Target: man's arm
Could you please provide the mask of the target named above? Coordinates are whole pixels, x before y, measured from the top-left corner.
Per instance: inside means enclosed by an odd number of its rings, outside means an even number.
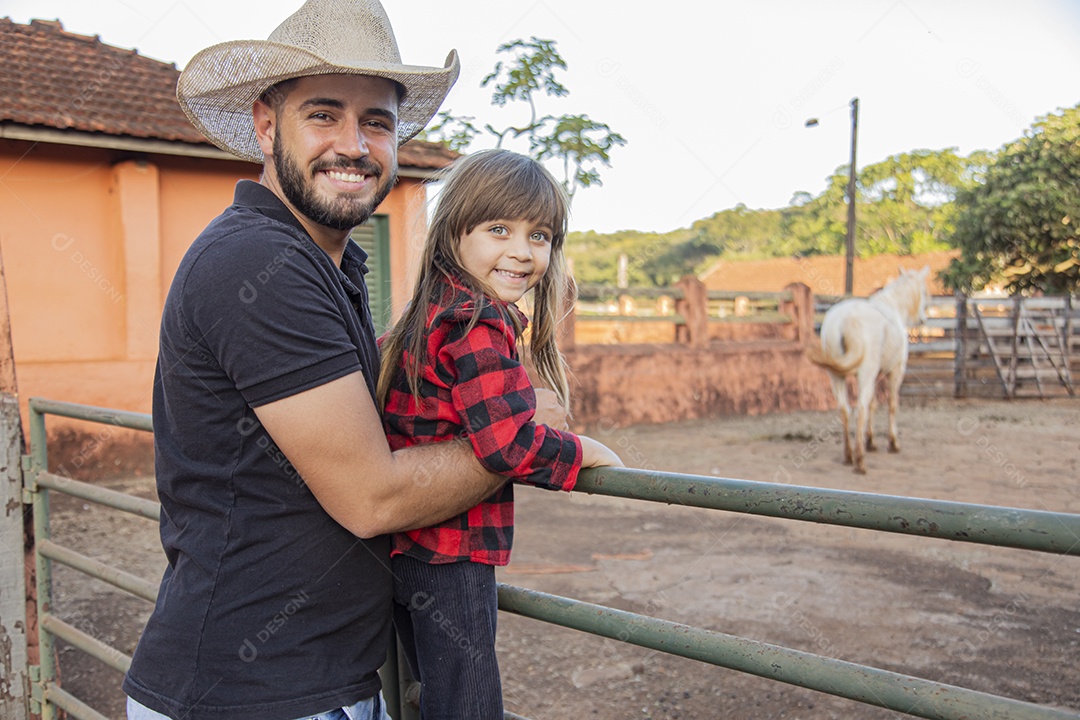
[[[473,507],[508,480],[483,469],[467,442],[452,441],[418,446],[391,453],[376,409],[360,371],[314,388],[255,408],[255,413],[264,428],[298,472],[328,514],[355,535],[366,538],[386,533],[433,525]]]

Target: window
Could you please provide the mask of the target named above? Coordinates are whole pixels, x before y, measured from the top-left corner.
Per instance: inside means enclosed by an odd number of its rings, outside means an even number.
[[[374,326],[377,334],[382,334],[390,323],[392,310],[391,295],[391,281],[389,243],[389,216],[376,213],[367,222],[353,230],[351,239],[368,254],[367,266],[368,272],[365,277]]]

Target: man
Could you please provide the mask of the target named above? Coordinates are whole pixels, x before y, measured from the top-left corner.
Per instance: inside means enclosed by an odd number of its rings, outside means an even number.
[[[376,671],[387,655],[391,604],[387,533],[432,524],[474,506],[506,480],[483,471],[466,443],[447,443],[391,454],[373,398],[379,360],[363,279],[365,254],[348,240],[351,229],[367,219],[396,181],[397,146],[417,133],[435,112],[459,73],[453,51],[443,69],[402,65],[390,24],[378,0],[310,0],[267,40],[227,42],[202,51],[183,70],[177,98],[195,125],[215,144],[242,157],[265,162],[260,183],[239,182],[234,203],[197,238],[178,268],[163,314],[153,408],[162,540],[168,561],[155,607],[125,680],[129,718],[214,719],[383,718]]]

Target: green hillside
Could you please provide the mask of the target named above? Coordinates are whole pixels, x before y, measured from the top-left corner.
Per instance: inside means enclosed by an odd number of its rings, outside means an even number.
[[[842,253],[845,244],[847,209],[846,200],[847,166],[842,166],[828,179],[826,190],[815,196],[804,192],[796,193],[788,207],[777,209],[752,209],[739,205],[695,222],[691,226],[666,233],[630,231],[602,234],[590,231],[570,233],[567,246],[577,280],[583,283],[615,284],[620,254],[626,254],[629,285],[660,286],[671,284],[684,274],[697,273],[721,259],[756,259],[781,256]],[[861,256],[885,253],[912,254],[949,248],[956,210],[954,199],[959,190],[972,186],[985,170],[989,155],[981,151],[964,158],[951,149],[939,151],[919,150],[894,156],[859,170],[857,181],[857,217],[856,246]]]

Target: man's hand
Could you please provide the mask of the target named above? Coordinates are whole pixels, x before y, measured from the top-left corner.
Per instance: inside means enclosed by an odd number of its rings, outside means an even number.
[[[535,388],[537,408],[533,420],[537,423],[546,425],[557,430],[565,430],[569,429],[566,409],[559,403],[556,393],[546,388]]]
[[[254,409],[258,420],[329,515],[357,536],[367,538],[384,533],[429,526],[471,508],[504,484],[507,479],[483,469],[468,442],[427,443],[391,453],[377,412],[360,371]]]

